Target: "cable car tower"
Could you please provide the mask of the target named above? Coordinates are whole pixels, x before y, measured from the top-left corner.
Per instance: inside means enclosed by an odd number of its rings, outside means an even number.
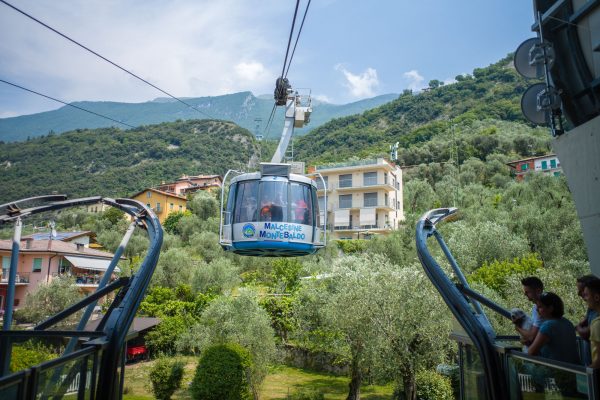
[[[286,78],[277,78],[274,96],[276,106],[285,106],[285,121],[280,141],[270,163],[261,163],[259,172],[243,173],[229,170],[224,178],[224,184],[230,175],[235,175],[229,183],[227,201],[223,192],[221,198],[220,243],[224,249],[241,255],[275,257],[287,257],[309,255],[326,245],[326,214],[321,218],[318,210],[317,187],[315,180],[309,177],[291,172],[291,164],[283,163],[294,129],[302,127],[309,122],[312,110],[310,95],[304,98],[294,91]],[[325,188],[325,183],[320,174],[315,174],[321,181]]]

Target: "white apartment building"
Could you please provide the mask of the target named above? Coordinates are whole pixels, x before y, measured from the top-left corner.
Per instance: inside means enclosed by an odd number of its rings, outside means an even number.
[[[386,234],[397,228],[400,221],[404,220],[403,207],[403,197],[402,172],[400,168],[382,158],[365,160],[312,167],[309,172],[317,172],[322,175],[326,183],[326,192],[321,181],[317,178],[319,209],[322,215],[327,209],[327,219],[328,229],[334,239],[359,239],[368,238],[375,234]],[[327,207],[325,207],[325,197],[327,197]]]

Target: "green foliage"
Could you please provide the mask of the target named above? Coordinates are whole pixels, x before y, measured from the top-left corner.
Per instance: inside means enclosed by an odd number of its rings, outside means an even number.
[[[293,306],[294,298],[290,296],[267,296],[260,299],[260,304],[270,316],[271,324],[277,336],[284,342],[286,342],[290,333],[297,327],[297,321],[294,316],[293,311]]]
[[[217,295],[230,292],[233,288],[241,282],[239,275],[239,268],[229,258],[218,258],[209,263],[202,263],[195,269],[191,280],[192,286],[196,291],[208,294]]]
[[[153,285],[169,287],[173,288],[181,284],[189,284],[192,273],[190,266],[195,264],[195,262],[186,248],[173,248],[161,253],[156,269],[152,278]]]
[[[109,207],[107,210],[102,213],[101,218],[102,219],[109,221],[112,225],[116,225],[120,222],[125,218],[125,213],[117,208],[113,207]]]
[[[495,260],[490,263],[484,263],[482,267],[473,272],[469,277],[470,281],[481,283],[501,294],[505,292],[507,282],[506,278],[511,275],[531,276],[536,274],[538,270],[543,267],[543,263],[536,254],[529,254],[520,258],[515,258],[511,261],[508,260],[500,261]]]
[[[188,209],[194,214],[200,218],[200,220],[204,221],[212,217],[218,217],[220,204],[214,194],[208,191],[203,191],[201,190],[196,192],[192,198],[188,203]],[[216,193],[219,194],[220,192]]]
[[[337,246],[341,249],[344,254],[348,254],[364,252],[367,247],[367,243],[366,240],[356,239],[354,240],[336,240],[335,242]]]
[[[193,399],[198,400],[247,400],[252,399],[251,386],[248,378],[249,372],[252,366],[252,358],[249,352],[240,345],[233,343],[226,343],[209,347],[205,350],[200,358],[193,381],[190,387]]]
[[[236,343],[244,347],[251,353],[253,361],[250,378],[253,387],[258,387],[266,375],[268,366],[275,358],[276,353],[274,333],[269,316],[265,310],[259,305],[255,294],[249,290],[239,289],[239,296],[234,298],[222,296],[212,301],[202,315],[201,320],[181,336],[177,343],[177,348],[184,353],[198,354],[214,344],[231,343]]]
[[[172,360],[165,358],[159,358],[155,363],[149,374],[149,377],[152,384],[152,391],[156,399],[161,400],[169,400],[176,390],[180,388],[184,373],[184,364],[182,361]]]
[[[15,344],[12,348],[12,354],[10,362],[10,373],[21,371],[25,369],[49,360],[56,358],[58,355],[49,348],[38,342],[30,340],[22,344]]]
[[[16,167],[3,169],[0,179],[0,186],[4,188],[0,194],[0,203],[53,191],[67,194],[71,198],[83,196],[100,195],[112,197],[125,197],[164,181],[174,180],[191,171],[201,171],[206,174],[223,174],[230,168],[239,165],[240,161],[245,164],[257,151],[253,135],[248,131],[230,122],[211,120],[187,120],[144,126],[124,131],[116,128],[104,128],[89,130],[79,130],[18,143],[0,143],[0,164],[10,163]],[[77,179],[73,179],[73,172],[77,171]],[[81,226],[81,220],[74,223]]]
[[[30,293],[26,296],[24,306],[14,313],[14,320],[19,323],[38,323],[50,316],[59,312],[81,299],[82,295],[72,278],[62,276],[54,278],[49,284],[42,283],[35,292]],[[78,320],[81,312],[78,312],[55,325],[58,327],[70,326]]]
[[[273,261],[272,266],[272,271],[271,275],[274,288],[277,293],[291,293],[296,290],[300,282],[301,273],[303,268],[302,264],[298,258],[278,258]]]
[[[190,211],[186,210],[185,212],[176,211],[169,214],[162,224],[165,231],[172,234],[180,234],[179,227],[179,223],[182,217],[187,215],[191,215]]]
[[[162,318],[160,324],[158,325],[146,335],[146,343],[151,355],[157,355],[162,354],[167,355],[171,355],[175,354],[176,346],[176,341],[188,330],[191,321],[179,315]]]
[[[454,398],[453,391],[450,379],[441,375],[434,371],[428,370],[421,370],[416,375],[416,400],[453,400]]]
[[[289,396],[289,400],[324,400],[325,398],[323,393],[318,390],[314,389],[301,388],[294,392]]]
[[[203,293],[194,294],[189,285],[181,285],[175,288],[159,287],[152,287],[140,305],[139,312],[146,316],[155,317],[169,317],[180,316],[187,319],[198,319],[202,312],[213,298],[209,295],[201,294]]]

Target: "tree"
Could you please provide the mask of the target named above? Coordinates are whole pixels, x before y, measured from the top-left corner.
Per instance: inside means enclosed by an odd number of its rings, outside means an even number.
[[[46,318],[59,312],[71,305],[75,303],[83,297],[73,279],[68,277],[56,277],[49,283],[42,283],[36,291],[27,295],[25,299],[25,305],[15,313],[15,320],[25,322],[39,323]],[[71,325],[79,319],[81,312],[79,312],[58,323],[56,327],[63,327]]]
[[[227,293],[241,282],[239,275],[239,269],[229,258],[219,258],[207,264],[203,263],[199,264],[194,270],[192,278],[192,286],[196,291],[207,294],[217,294]]]
[[[207,191],[200,190],[195,193],[193,197],[188,204],[188,209],[202,220],[206,220],[211,217],[218,217],[220,207],[219,202],[211,192]]]
[[[276,352],[274,334],[268,314],[258,303],[255,294],[248,290],[240,289],[239,296],[234,298],[222,296],[212,301],[202,314],[200,322],[193,326],[186,334],[182,335],[177,344],[180,351],[196,354],[201,353],[212,345],[230,343],[237,343],[249,351],[252,356],[253,363],[250,376],[250,383],[255,393],[266,375],[268,364],[274,360]]]
[[[191,212],[187,211],[184,212],[178,211],[169,214],[165,220],[162,225],[167,233],[174,234],[179,234],[180,232],[179,223],[182,218],[187,215],[191,215]]]
[[[414,399],[416,372],[423,368],[429,368],[443,360],[449,350],[447,336],[450,330],[449,316],[441,300],[419,267],[414,266],[404,267],[393,265],[382,256],[361,254],[336,259],[329,278],[307,281],[299,291],[296,311],[301,330],[300,338],[305,345],[329,350],[341,355],[348,360],[351,378],[347,399],[356,400],[360,398],[360,387],[365,371],[369,369],[393,380],[403,388],[407,399]]]
[[[404,199],[405,211],[411,213],[419,213],[436,207],[437,200],[436,195],[429,183],[423,180],[416,179],[406,182],[404,186]]]
[[[157,267],[152,279],[155,285],[169,287],[173,288],[181,284],[190,283],[191,274],[191,267],[195,262],[185,248],[173,248],[161,253]]]

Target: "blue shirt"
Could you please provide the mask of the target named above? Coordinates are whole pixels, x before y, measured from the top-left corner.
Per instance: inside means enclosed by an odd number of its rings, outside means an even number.
[[[599,316],[600,316],[597,311],[588,308],[587,312],[586,313],[586,318],[588,327],[591,327],[592,323],[593,320]]]
[[[552,319],[544,320],[540,327],[539,333],[546,335],[550,339],[540,350],[540,355],[543,357],[560,361],[578,364],[579,360],[576,338],[576,333],[575,328],[570,321],[563,317],[559,319]]]

